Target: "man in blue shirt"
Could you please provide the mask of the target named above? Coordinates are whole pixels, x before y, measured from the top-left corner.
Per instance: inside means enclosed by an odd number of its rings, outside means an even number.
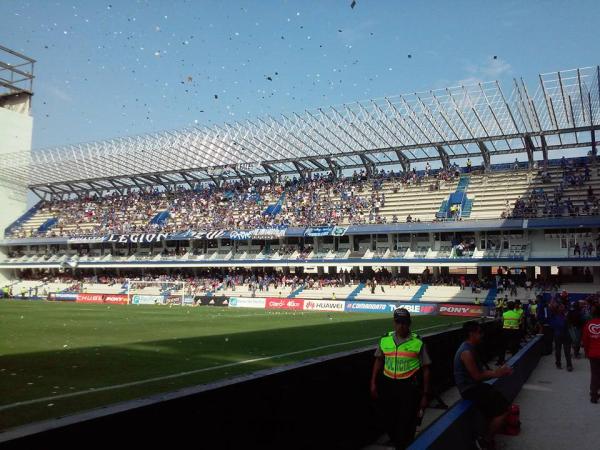
[[[551,315],[550,313],[549,323],[553,330],[555,351],[555,362],[558,369],[562,369],[561,357],[563,348],[567,365],[567,369],[570,373],[573,369],[571,355],[571,349],[572,341],[569,332],[565,304],[559,303],[550,309]]]
[[[536,297],[537,306],[537,321],[540,331],[543,335],[542,344],[542,355],[549,355],[552,353],[553,341],[553,331],[550,325],[550,320],[551,314],[547,302],[541,294]]]

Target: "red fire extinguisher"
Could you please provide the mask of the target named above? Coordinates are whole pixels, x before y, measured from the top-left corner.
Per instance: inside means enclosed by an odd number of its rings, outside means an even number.
[[[520,416],[520,407],[516,404],[512,404],[509,409],[509,413],[506,419],[503,434],[508,435],[512,435],[512,436],[520,434],[521,425]]]

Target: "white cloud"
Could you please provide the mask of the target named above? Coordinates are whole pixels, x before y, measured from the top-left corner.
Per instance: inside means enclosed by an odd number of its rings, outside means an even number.
[[[57,87],[53,85],[48,84],[47,87],[49,93],[58,99],[64,102],[69,102],[70,104],[73,100],[73,99],[68,93]]]
[[[466,75],[465,79],[461,80],[459,84],[472,84],[487,81],[494,81],[513,72],[510,64],[499,58],[497,59],[490,59],[483,63],[476,64],[472,63],[467,63],[465,67]]]

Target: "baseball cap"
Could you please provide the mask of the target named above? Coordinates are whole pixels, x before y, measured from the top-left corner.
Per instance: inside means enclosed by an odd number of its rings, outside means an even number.
[[[411,319],[411,317],[409,311],[405,308],[397,308],[396,310],[395,308],[393,315],[394,321],[401,323],[402,322],[406,322],[410,323]]]

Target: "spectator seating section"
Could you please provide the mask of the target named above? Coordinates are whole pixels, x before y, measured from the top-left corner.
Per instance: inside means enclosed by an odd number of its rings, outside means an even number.
[[[409,214],[413,220],[434,221],[441,204],[457,189],[459,179],[450,172],[419,178],[411,172],[402,176],[385,174],[373,179],[357,177],[337,180],[324,178],[279,184],[258,180],[250,187],[230,183],[219,189],[208,187],[194,191],[181,189],[167,193],[156,189],[151,192],[137,192],[122,196],[113,194],[100,198],[46,202],[36,206],[36,211],[12,230],[12,237],[26,237],[38,233],[38,229],[54,217],[59,221],[45,235],[75,235],[119,233],[184,231],[190,229],[244,229],[281,224],[304,226],[331,224],[345,225],[367,223],[405,222]],[[543,190],[551,202],[554,198],[554,191],[563,181],[563,168],[555,163],[547,171],[549,178],[544,180],[541,171],[524,168],[513,170],[469,174],[465,192],[471,203],[470,219],[495,219],[513,214],[516,200],[531,198],[535,191]],[[562,201],[570,199],[574,206],[582,208],[589,199],[588,188],[593,191],[591,214],[599,209],[593,205],[600,192],[599,168],[593,164],[590,168],[590,180],[576,186],[565,182]],[[263,214],[266,206],[276,203],[282,198],[281,211],[274,216]],[[152,223],[154,218],[169,211],[169,217],[163,225]],[[539,207],[538,215],[544,213]]]
[[[375,287],[375,292],[371,294],[371,289],[367,286],[356,296],[356,300],[374,300],[397,301],[409,301],[414,297],[420,286],[395,286],[383,285],[385,293],[381,291],[381,285]]]
[[[474,303],[476,298],[478,298],[482,304],[487,296],[488,290],[481,290],[477,293],[473,293],[471,288],[469,287],[462,289],[458,286],[435,286],[431,285],[424,293],[420,300],[422,302],[429,302]]]

